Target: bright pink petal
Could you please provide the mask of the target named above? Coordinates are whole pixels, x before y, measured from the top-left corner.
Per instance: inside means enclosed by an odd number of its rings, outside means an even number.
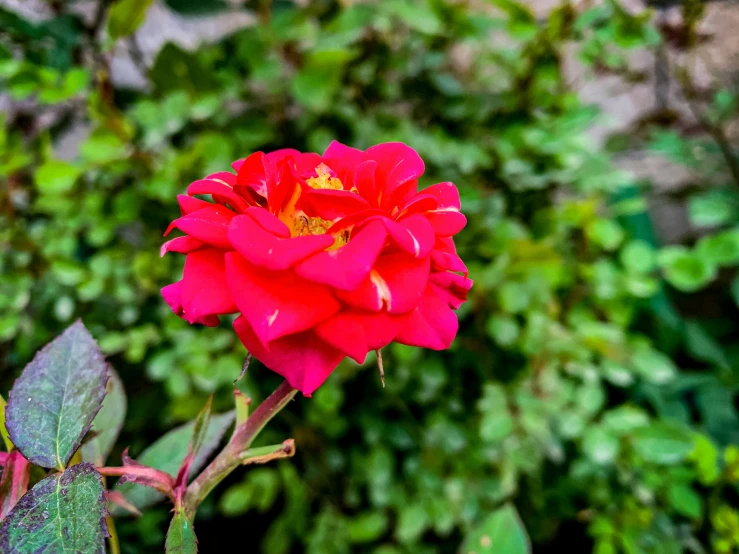
[[[467,299],[467,295],[473,284],[473,281],[465,276],[454,273],[446,272],[440,272],[430,274],[429,282],[439,296],[446,301],[451,308],[458,309]]]
[[[211,203],[207,201],[186,195],[178,195],[177,198],[181,213],[184,216],[211,205]]]
[[[466,224],[466,217],[460,212],[453,208],[444,208],[426,212],[426,216],[431,224],[435,232],[439,236],[446,237],[454,235],[463,229]]]
[[[209,203],[206,207],[174,220],[166,232],[165,236],[175,227],[191,237],[216,247],[227,249],[231,248],[227,235],[228,225],[236,214],[223,206]]]
[[[160,249],[160,256],[164,256],[168,252],[182,253],[186,254],[198,249],[205,245],[205,243],[189,236],[184,236],[182,237],[178,237],[163,244]]]
[[[336,235],[345,230],[350,230],[356,225],[376,219],[381,218],[390,220],[389,215],[384,211],[376,208],[372,208],[343,218],[331,226],[326,232],[326,234]]]
[[[229,226],[228,237],[234,248],[250,263],[272,270],[284,270],[318,252],[323,251],[334,243],[334,238],[329,235],[313,235],[290,238],[279,238],[269,232],[256,222],[252,216],[253,212],[249,211],[246,215],[240,215],[235,217]]]
[[[428,256],[434,245],[436,238],[433,229],[427,219],[422,214],[414,214],[398,222],[393,222],[389,220],[383,221],[394,242],[403,250],[417,258]]]
[[[182,304],[182,281],[178,281],[162,288],[161,291],[163,297],[165,301],[176,315],[181,316],[183,311]]]
[[[241,313],[248,321],[263,345],[267,345],[272,341],[286,335],[300,332],[310,328],[337,312],[340,306],[327,287],[305,281],[289,271],[272,272],[248,263],[239,253],[231,252],[226,255],[226,271],[230,291]]]
[[[371,207],[376,208],[380,206],[381,194],[381,189],[380,184],[376,178],[376,174],[378,169],[378,163],[373,160],[369,160],[363,162],[356,167],[354,178],[354,186],[358,189],[358,194],[368,202]]]
[[[418,304],[426,289],[428,280],[430,263],[429,258],[416,259],[403,252],[396,252],[389,254],[384,254],[378,258],[374,268],[366,279],[355,289],[351,291],[336,290],[336,295],[343,301],[355,307],[375,312],[385,309],[391,314],[402,314],[413,310]]]
[[[328,189],[318,190],[312,189],[305,191],[301,197],[300,206],[305,213],[310,217],[319,217],[327,221],[333,221],[370,208],[369,204],[360,196],[347,190],[334,190]]]
[[[364,325],[360,318],[349,312],[340,312],[318,325],[315,329],[316,335],[330,345],[338,349],[358,363],[363,363],[369,350],[365,333]]]
[[[383,226],[379,221],[369,224],[360,231],[345,245],[337,249],[319,253],[306,259],[295,267],[295,273],[308,280],[329,285],[338,289],[350,291],[354,289],[367,277],[384,245],[387,234]]]
[[[439,208],[455,208],[458,212],[461,208],[459,192],[456,186],[450,182],[442,182],[426,188],[421,191],[421,194],[431,195],[438,199]]]
[[[234,327],[238,336],[249,352],[268,368],[283,376],[291,386],[301,391],[304,395],[309,396],[320,386],[339,364],[344,357],[344,353],[326,343],[310,331],[300,333],[283,337],[270,343],[268,350],[262,345],[253,329],[245,317],[241,316],[235,320]]]
[[[378,167],[375,175],[377,182],[383,185],[380,194],[380,206],[388,209],[405,202],[415,191],[417,184],[417,179],[424,173],[424,165],[423,161],[416,151],[403,143],[397,142],[377,144],[366,150],[364,159],[377,161]]]
[[[237,185],[252,188],[258,195],[267,198],[268,166],[269,162],[263,152],[255,152],[246,158],[239,166],[237,170]]]
[[[435,248],[431,253],[432,269],[438,271],[444,271],[463,272],[466,276],[468,271],[466,266],[460,257],[455,253],[446,252]]]
[[[363,160],[363,151],[342,144],[336,141],[332,141],[322,156],[323,162],[333,170],[341,181],[345,190],[350,190],[354,185],[354,175],[357,167]]]
[[[182,282],[182,304],[183,312],[182,317],[191,323],[201,322],[208,316],[222,315],[236,312],[237,308],[232,298],[227,285],[223,251],[212,248],[205,248],[188,254],[185,263]]]
[[[429,286],[417,308],[408,314],[395,339],[396,342],[407,345],[428,348],[434,350],[443,350],[450,347],[456,335],[458,328],[458,321],[456,315],[443,299],[441,299]]]
[[[274,215],[264,208],[256,207],[252,207],[244,213],[254,219],[260,226],[271,234],[281,238],[290,238],[291,234],[287,226]]]
[[[406,215],[417,213],[421,213],[439,208],[439,200],[434,196],[422,193],[417,194],[399,208],[397,216],[398,219]]]
[[[191,195],[200,194],[209,194],[213,195],[214,200],[219,199],[222,201],[218,203],[228,203],[231,207],[237,211],[242,212],[248,208],[250,204],[241,196],[236,193],[230,185],[220,181],[207,178],[193,182],[186,191]]]

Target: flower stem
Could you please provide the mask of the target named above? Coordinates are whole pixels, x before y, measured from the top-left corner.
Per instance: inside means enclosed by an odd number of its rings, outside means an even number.
[[[241,426],[236,429],[230,441],[216,457],[188,487],[184,500],[184,505],[188,516],[192,517],[200,503],[204,500],[214,487],[243,462],[242,455],[249,447],[258,434],[275,415],[288,404],[298,391],[284,381],[248,418]]]

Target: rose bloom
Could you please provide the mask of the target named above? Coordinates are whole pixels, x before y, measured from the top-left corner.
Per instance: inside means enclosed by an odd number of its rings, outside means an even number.
[[[235,332],[250,353],[284,378],[307,396],[320,386],[346,355],[361,364],[368,353],[394,342],[438,350],[449,348],[459,328],[455,310],[465,301],[472,284],[465,265],[456,253],[453,236],[463,228],[467,219],[461,214],[459,192],[453,183],[444,182],[416,191],[425,166],[417,152],[402,143],[382,143],[363,151],[333,142],[322,155],[286,149],[265,154],[260,151],[231,164],[236,173],[218,172],[188,186],[187,195],[178,196],[182,216],[172,222],[165,236],[175,228],[186,234],[163,244],[161,251],[186,254],[182,280],[162,288],[163,297],[175,313],[192,324],[218,325],[220,315],[240,313],[234,322]],[[194,196],[212,195],[212,203]]]

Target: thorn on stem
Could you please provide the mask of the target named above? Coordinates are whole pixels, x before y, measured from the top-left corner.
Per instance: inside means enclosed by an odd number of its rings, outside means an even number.
[[[250,363],[252,359],[252,354],[248,353],[245,359],[239,376],[233,382],[234,385],[243,378],[247,371],[249,367]]]
[[[378,349],[376,350],[377,362],[380,374],[383,389],[384,387],[385,389],[385,378],[383,362],[381,351],[382,350]]]

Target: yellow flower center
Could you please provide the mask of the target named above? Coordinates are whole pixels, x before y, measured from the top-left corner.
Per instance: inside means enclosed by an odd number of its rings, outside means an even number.
[[[325,164],[321,163],[315,169],[317,177],[308,178],[306,182],[312,189],[320,189],[343,190],[343,183],[337,178],[331,176],[329,168]]]

